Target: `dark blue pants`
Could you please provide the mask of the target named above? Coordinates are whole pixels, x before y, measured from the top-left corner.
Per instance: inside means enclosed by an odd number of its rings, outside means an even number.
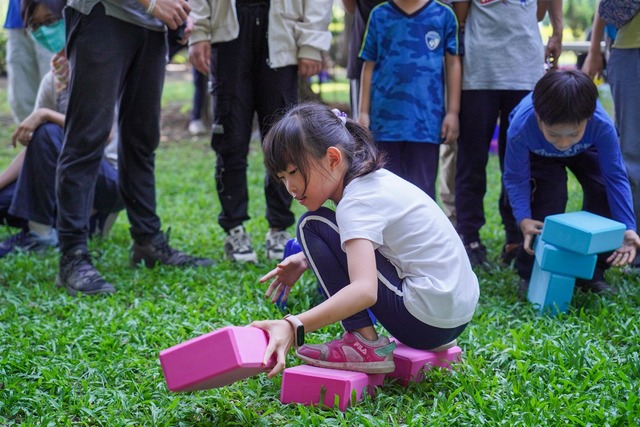
[[[455,185],[455,203],[457,215],[457,230],[465,245],[480,240],[479,231],[485,223],[485,218],[483,201],[487,188],[486,170],[488,159],[488,151],[498,118],[500,122],[498,145],[499,160],[501,173],[504,169],[504,158],[506,150],[506,135],[511,111],[529,91],[518,90],[463,90],[461,97],[460,124],[460,135],[458,141],[458,152]],[[522,241],[522,236],[514,217],[503,185],[501,183],[499,210],[505,230],[505,243],[518,243]]]
[[[415,318],[405,307],[402,295],[403,282],[398,276],[396,268],[376,250],[375,254],[379,280],[377,301],[370,309],[378,321],[389,333],[408,346],[420,349],[431,349],[447,343],[458,337],[466,327],[466,323],[456,328],[444,329],[428,325]],[[303,250],[308,261],[325,293],[331,296],[350,283],[346,253],[341,249],[339,232],[335,217],[335,212],[325,207],[322,207],[316,211],[306,213],[299,219],[297,239]],[[368,312],[364,310],[342,321],[345,330],[350,331],[372,325]]]
[[[86,246],[89,216],[104,148],[112,127],[116,102],[119,103],[119,134],[120,140],[118,156],[120,192],[126,208],[134,240],[144,244],[160,233],[161,223],[156,211],[154,166],[156,149],[160,138],[160,103],[166,64],[166,38],[163,32],[152,31],[106,15],[102,3],[97,3],[88,16],[69,8],[65,9],[67,36],[67,54],[71,68],[69,103],[66,117],[64,146],[60,157],[56,185],[58,208],[58,228],[62,253],[78,246]]]
[[[258,114],[261,137],[265,136],[270,127],[285,110],[297,102],[297,66],[290,66],[273,69],[269,67],[267,31],[269,3],[255,4],[237,3],[237,10],[240,29],[238,38],[231,41],[212,45],[211,56],[211,88],[213,103],[213,132],[211,145],[217,156],[216,165],[216,186],[222,210],[217,219],[222,228],[228,230],[248,220],[247,164],[254,112]],[[267,175],[265,179],[266,218],[270,227],[284,229],[294,224],[295,218],[290,209],[292,199],[280,182]]]
[[[0,200],[10,199],[6,212],[13,217],[29,220],[52,226],[56,226],[56,218],[55,177],[58,158],[61,150],[64,135],[61,127],[52,123],[46,123],[37,128],[26,150],[24,163],[16,184],[3,189]],[[123,208],[120,198],[116,171],[109,162],[103,159],[100,163],[93,204],[93,208],[98,212],[105,213],[117,212]],[[4,202],[0,202],[0,217],[4,209]]]
[[[27,221],[23,218],[15,217],[9,214],[9,208],[13,199],[13,198],[17,184],[17,182],[13,182],[0,190],[0,225],[6,225],[12,227],[20,228],[24,229],[27,228]]]
[[[417,186],[435,200],[436,196],[435,186],[438,169],[440,144],[409,142],[389,142],[379,141],[378,146],[380,150],[386,153],[386,161],[385,168]]]
[[[543,157],[530,153],[531,181],[531,203],[532,219],[543,221],[549,215],[564,213],[568,199],[567,186],[567,168],[573,173],[583,189],[583,204],[582,209],[611,219],[611,215],[603,178],[600,170],[597,152],[593,149],[571,157]],[[519,275],[523,278],[530,279],[535,257],[520,249],[516,259],[516,267]],[[606,261],[611,252],[598,255],[598,259],[593,280],[602,280],[604,276],[604,271],[610,266]]]

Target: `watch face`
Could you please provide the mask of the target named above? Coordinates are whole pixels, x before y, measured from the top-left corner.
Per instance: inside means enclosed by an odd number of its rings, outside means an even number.
[[[296,342],[298,347],[304,345],[304,327],[303,325],[299,325],[296,329]]]

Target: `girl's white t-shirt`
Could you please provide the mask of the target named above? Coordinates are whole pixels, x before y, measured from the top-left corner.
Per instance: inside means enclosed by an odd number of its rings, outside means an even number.
[[[365,176],[353,179],[344,189],[343,196],[336,208],[336,216],[343,250],[346,241],[359,238],[370,240],[376,249],[394,265],[403,283],[402,290],[396,292],[401,296],[408,311],[422,322],[439,328],[452,328],[470,322],[479,298],[479,287],[477,278],[472,269],[462,242],[451,223],[434,200],[417,187],[385,169],[381,169]],[[389,284],[392,291],[397,289]]]

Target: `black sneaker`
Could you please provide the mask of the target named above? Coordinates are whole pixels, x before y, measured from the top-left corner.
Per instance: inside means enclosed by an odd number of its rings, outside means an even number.
[[[486,270],[490,269],[491,265],[487,259],[486,254],[486,250],[485,246],[478,241],[465,245],[465,249],[469,258],[472,267],[476,267],[478,266]]]
[[[104,213],[98,212],[90,217],[89,231],[89,235],[91,238],[96,237],[100,238],[105,239],[107,238],[114,224],[118,217],[119,212],[111,213]]]
[[[519,299],[525,300],[527,296],[528,292],[529,284],[529,280],[522,278],[521,278],[518,283],[517,295]]]
[[[131,261],[133,266],[138,266],[141,262],[148,268],[152,268],[156,265],[163,265],[187,267],[204,267],[213,265],[215,261],[205,258],[195,257],[174,249],[168,245],[170,232],[169,230],[166,234],[160,233],[145,245],[134,242],[131,252]]]
[[[514,243],[510,244],[505,244],[502,249],[500,257],[501,263],[504,267],[508,267],[512,265],[516,258],[521,247],[522,247],[522,243]]]
[[[576,282],[576,284],[584,293],[590,292],[595,294],[606,295],[614,295],[618,293],[617,289],[613,286],[608,284],[605,280],[597,280],[585,281],[581,280]]]
[[[92,264],[91,258],[86,249],[80,248],[68,254],[61,255],[59,263],[59,270],[57,280],[57,286],[66,288],[68,293],[72,296],[76,296],[80,292],[87,295],[108,294],[116,291],[112,285],[104,280]]]

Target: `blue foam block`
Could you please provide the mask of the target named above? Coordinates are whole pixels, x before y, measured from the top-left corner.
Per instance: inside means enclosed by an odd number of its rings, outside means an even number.
[[[626,229],[625,225],[616,221],[584,211],[580,211],[547,216],[545,219],[541,239],[556,247],[582,255],[591,255],[618,249],[622,244]]]
[[[597,260],[597,255],[583,255],[561,249],[554,246],[540,239],[536,239],[535,252],[536,261],[540,266],[542,270],[552,273],[578,278],[587,279],[592,279]]]
[[[531,278],[529,284],[527,299],[539,308],[540,315],[547,312],[553,315],[558,313],[567,311],[572,298],[575,282],[575,278],[552,273],[542,270],[537,260],[534,264]]]

